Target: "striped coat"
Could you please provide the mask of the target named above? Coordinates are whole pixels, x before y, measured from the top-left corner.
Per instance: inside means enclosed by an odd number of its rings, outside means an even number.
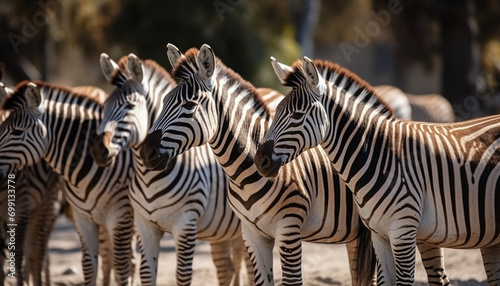
[[[272,175],[276,168],[292,160],[301,153],[320,144],[325,148],[335,169],[350,188],[363,221],[373,232],[372,237],[379,265],[378,274],[378,284],[399,285],[413,285],[414,275],[416,241],[424,241],[441,247],[464,248],[481,248],[484,266],[490,285],[497,285],[500,280],[500,181],[500,116],[493,116],[459,123],[443,124],[403,121],[395,118],[388,106],[375,95],[371,87],[355,75],[333,63],[305,58],[289,67],[273,60],[273,66],[280,80],[293,88],[289,95],[280,103],[273,124],[261,144],[269,146],[258,155],[268,159],[260,162],[260,172]]]
[[[1,110],[12,111],[9,117],[0,127],[0,177],[24,166],[34,164],[43,158],[56,173],[60,174],[66,183],[65,196],[73,210],[75,225],[80,236],[83,247],[82,262],[86,284],[90,285],[95,284],[99,243],[98,234],[99,225],[107,230],[113,255],[112,263],[114,267],[116,282],[121,285],[128,284],[131,277],[130,267],[132,227],[132,212],[127,193],[133,166],[132,153],[124,153],[116,163],[122,168],[109,169],[97,167],[90,155],[90,145],[101,119],[102,113],[102,104],[90,95],[78,94],[67,88],[38,82],[35,84],[24,82],[17,86],[15,93],[3,101]]]

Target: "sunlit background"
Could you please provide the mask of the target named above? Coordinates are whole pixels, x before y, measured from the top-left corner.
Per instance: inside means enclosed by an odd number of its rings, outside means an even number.
[[[274,76],[269,60],[270,55],[287,64],[303,56],[332,60],[353,71],[373,85],[391,84],[411,93],[441,93],[452,102],[457,116],[462,119],[499,112],[500,50],[500,0],[471,1],[417,0],[282,0],[278,1],[258,0],[205,0],[171,1],[149,0],[143,1],[121,0],[0,0],[0,60],[5,66],[4,82],[12,86],[25,79],[39,79],[66,85],[96,85],[106,90],[111,88],[104,80],[99,67],[99,53],[105,52],[115,59],[132,52],[144,59],[153,59],[170,71],[165,52],[166,43],[172,43],[184,51],[191,47],[199,47],[205,43],[209,44],[222,61],[256,86],[268,86],[285,91]]]

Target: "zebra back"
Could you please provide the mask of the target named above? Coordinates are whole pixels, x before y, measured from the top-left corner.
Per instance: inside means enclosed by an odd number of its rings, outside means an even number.
[[[418,95],[407,94],[410,103],[412,108],[413,120],[418,121],[441,123],[448,123],[455,122],[455,114],[454,110],[452,106],[448,100],[442,96],[438,94],[434,94]]]

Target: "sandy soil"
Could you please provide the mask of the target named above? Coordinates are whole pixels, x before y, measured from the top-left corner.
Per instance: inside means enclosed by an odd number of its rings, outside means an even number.
[[[350,277],[346,251],[344,245],[328,245],[304,243],[303,248],[303,273],[304,285],[318,286],[337,285],[350,285]],[[77,236],[71,223],[66,218],[59,218],[49,241],[52,285],[80,285],[83,280],[80,261],[81,257],[80,244]],[[479,250],[455,250],[445,249],[445,255],[447,272],[454,285],[487,285],[485,275]],[[211,261],[209,245],[200,241],[197,246],[194,262],[194,276],[192,285],[198,286],[217,285],[214,266]],[[158,285],[175,285],[175,253],[173,241],[170,235],[166,234],[161,241],[161,256],[160,254]],[[426,285],[426,278],[424,270],[420,262],[418,261],[415,285]],[[275,273],[275,280],[279,286],[281,273],[276,250],[275,253],[274,265]],[[10,279],[6,285],[14,285]]]

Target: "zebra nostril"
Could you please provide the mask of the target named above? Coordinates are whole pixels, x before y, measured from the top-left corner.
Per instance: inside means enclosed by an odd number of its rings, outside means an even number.
[[[272,164],[272,154],[274,147],[274,142],[273,140],[269,140],[264,143],[258,147],[256,157],[255,155],[255,160],[257,164],[258,165],[262,168],[269,168]]]
[[[271,161],[268,157],[264,155],[264,157],[262,157],[261,164],[262,168],[268,168],[270,166],[271,162]]]
[[[103,147],[101,153],[102,157],[105,158],[109,155],[109,150],[103,146],[101,147]]]
[[[150,158],[154,158],[158,157],[158,148],[157,148],[154,146],[150,146],[150,148],[148,148],[148,157]]]
[[[140,155],[143,160],[146,164],[151,163],[153,163],[151,161],[156,159],[160,156],[159,149],[162,134],[162,130],[156,130],[146,136],[145,140],[143,142],[142,146],[140,150]]]

